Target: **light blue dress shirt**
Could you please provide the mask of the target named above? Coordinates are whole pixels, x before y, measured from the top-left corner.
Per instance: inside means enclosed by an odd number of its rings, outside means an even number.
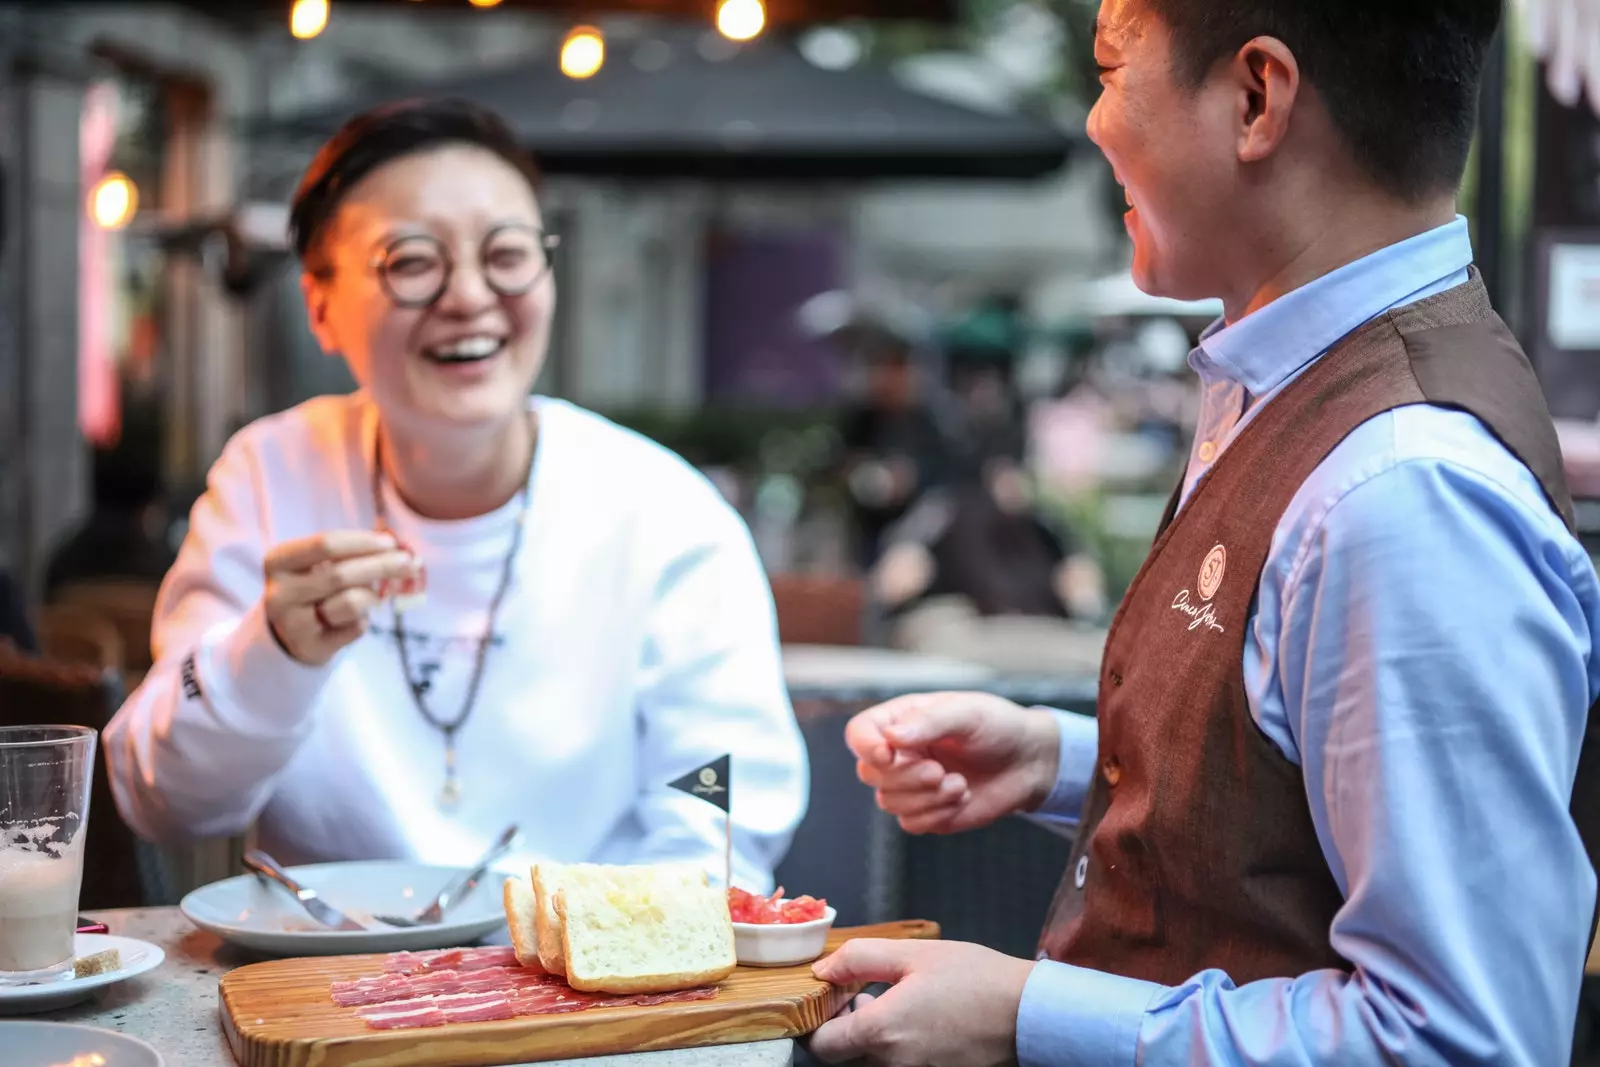
[[[1016,1044],[1023,1067],[1167,1067],[1171,1065],[1492,1064],[1553,1066],[1567,1063],[1597,885],[1567,810],[1587,713],[1600,687],[1594,639],[1600,632],[1600,584],[1588,556],[1549,507],[1534,477],[1473,416],[1414,405],[1370,419],[1335,448],[1296,493],[1274,534],[1246,638],[1243,665],[1251,713],[1265,734],[1301,769],[1319,841],[1345,901],[1331,925],[1331,943],[1355,968],[1235,985],[1220,971],[1203,971],[1174,988],[1049,961],[1036,964],[1021,1002]],[[1371,317],[1464,282],[1472,253],[1465,220],[1459,219],[1328,274],[1228,327],[1213,326],[1189,359],[1203,390],[1202,410],[1185,482],[1185,496],[1260,407],[1344,336]],[[1095,720],[1063,713],[1061,780],[1040,815],[1075,820],[1097,760]]]

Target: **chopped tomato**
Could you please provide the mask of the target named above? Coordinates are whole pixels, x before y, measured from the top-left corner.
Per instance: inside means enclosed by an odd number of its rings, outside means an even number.
[[[762,897],[734,887],[729,890],[730,917],[735,922],[756,924],[801,923],[823,918],[827,902],[807,895],[789,900],[783,898],[784,889],[780,887],[769,897]]]

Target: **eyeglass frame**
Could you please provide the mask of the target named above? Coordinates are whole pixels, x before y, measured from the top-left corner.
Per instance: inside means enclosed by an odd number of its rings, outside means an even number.
[[[431,234],[415,233],[394,238],[373,253],[367,264],[377,277],[380,287],[394,306],[408,310],[421,310],[432,306],[447,292],[457,264],[445,242]],[[498,296],[507,299],[526,295],[553,269],[555,252],[561,246],[561,236],[524,223],[507,223],[493,228],[486,233],[479,244],[479,264],[486,286]],[[485,250],[494,238],[507,230],[528,231],[535,235],[544,260],[543,266],[526,285],[515,289],[501,289],[495,285],[483,264]],[[418,240],[427,241],[437,247],[444,269],[443,276],[435,292],[425,300],[404,300],[397,296],[389,279],[386,263],[396,247],[404,243]],[[334,272],[331,266],[315,273],[324,278],[331,278]]]

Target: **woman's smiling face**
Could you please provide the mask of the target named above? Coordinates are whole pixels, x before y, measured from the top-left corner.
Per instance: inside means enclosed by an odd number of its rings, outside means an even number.
[[[373,170],[351,188],[328,225],[302,281],[311,326],[324,350],[341,355],[389,423],[416,428],[496,424],[522,412],[546,355],[555,300],[538,201],[525,175],[494,152],[468,144],[445,144],[394,159]]]

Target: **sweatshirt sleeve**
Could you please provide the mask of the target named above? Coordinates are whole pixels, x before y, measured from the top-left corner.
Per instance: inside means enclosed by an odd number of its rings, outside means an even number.
[[[310,731],[316,699],[332,668],[304,666],[284,652],[272,635],[261,606],[265,534],[260,505],[266,486],[247,437],[236,437],[208,475],[207,489],[192,509],[190,531],[158,597],[152,628],[153,667],[102,733],[114,803],[132,828],[150,841],[167,842],[243,833],[270,797],[275,780]]]

